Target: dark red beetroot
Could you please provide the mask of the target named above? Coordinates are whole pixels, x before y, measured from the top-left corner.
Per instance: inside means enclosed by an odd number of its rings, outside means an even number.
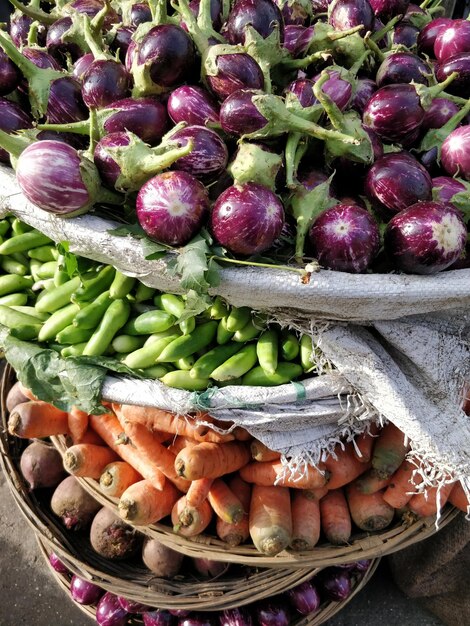
[[[0,129],[7,133],[13,133],[19,130],[32,127],[32,119],[19,105],[4,98],[0,97]],[[8,152],[1,148],[0,149],[0,162],[10,163],[10,158]]]
[[[428,110],[426,111],[421,128],[424,131],[434,128],[440,128],[460,110],[456,104],[446,98],[434,98]]]
[[[455,129],[443,142],[441,150],[441,166],[449,175],[453,176],[457,175],[470,181],[470,126],[466,125]]]
[[[90,542],[92,547],[100,556],[114,561],[132,558],[140,548],[143,540],[143,535],[134,528],[127,524],[109,508],[103,506],[96,514],[93,519],[90,529]]]
[[[376,79],[378,87],[383,87],[384,85],[400,83],[408,83],[412,82],[428,85],[431,74],[431,68],[418,56],[409,52],[396,52],[387,56],[377,70]]]
[[[466,191],[466,188],[464,184],[454,178],[445,176],[439,176],[432,179],[434,199],[444,204],[451,203],[454,195]]]
[[[448,26],[452,24],[453,20],[450,18],[444,17],[440,17],[433,20],[423,27],[418,36],[417,43],[418,52],[423,55],[424,54],[431,58],[435,58],[434,51],[434,45],[437,35]]]
[[[215,131],[202,126],[192,125],[177,131],[172,136],[172,140],[176,142],[179,148],[185,146],[189,141],[193,140],[193,147],[188,155],[179,158],[172,164],[172,169],[184,171],[207,183],[214,180],[225,170],[228,160],[228,150],[226,145],[219,135]]]
[[[410,0],[369,0],[375,15],[385,22],[398,15],[405,15],[407,9],[410,3]]]
[[[457,78],[447,87],[447,91],[454,95],[460,96],[464,98],[468,98],[470,94],[470,51],[464,53],[458,54],[448,58],[441,63],[438,63],[436,69],[436,77],[438,81],[443,81],[454,72],[458,73]]]
[[[140,224],[150,238],[163,243],[174,246],[181,246],[188,242],[198,231],[204,220],[209,208],[208,194],[205,186],[194,177],[185,172],[171,171],[155,176],[142,186],[138,194],[136,204],[137,216]]]
[[[449,205],[429,201],[416,203],[394,216],[387,226],[384,235],[384,244],[386,252],[396,267],[405,272],[419,274],[433,274],[446,269],[459,259],[464,250],[467,237],[467,230],[459,211]]]
[[[260,253],[270,248],[273,243],[280,235],[284,222],[284,208],[278,197],[266,187],[255,183],[247,183],[240,186],[232,186],[222,193],[214,204],[211,215],[211,228],[216,240],[234,254],[251,255]]]
[[[360,25],[364,26],[364,33],[373,30],[374,13],[369,0],[333,0],[329,6],[328,13],[329,11],[328,21],[335,30],[342,31],[350,29]]]
[[[452,20],[451,24],[441,30],[436,37],[434,45],[434,54],[438,61],[442,62],[458,54],[470,52],[470,21],[462,19]]]
[[[127,97],[130,93],[131,79],[125,67],[118,61],[100,59],[93,61],[85,72],[82,78],[82,96],[85,103],[89,108],[103,108]]]
[[[264,85],[264,77],[261,68],[255,59],[245,52],[240,53],[220,54],[217,56],[215,62],[217,73],[206,73],[206,80],[209,87],[220,100],[224,100],[233,93],[240,89],[263,89]]]
[[[270,0],[237,0],[234,5],[227,21],[227,38],[230,44],[245,44],[245,29],[249,25],[255,29],[263,38],[266,38],[274,31],[275,27],[279,29],[281,43],[283,40],[283,34],[284,26],[282,16],[278,7]]]
[[[168,99],[167,106],[168,113],[173,122],[176,124],[183,122],[194,125],[205,125],[210,122],[219,123],[219,107],[207,91],[201,87],[190,85],[184,85],[172,91]]]
[[[315,258],[324,268],[340,271],[358,273],[365,271],[377,254],[380,246],[380,240],[378,226],[369,212],[356,205],[350,204],[338,204],[324,211],[314,222],[309,232],[309,238]]]
[[[99,626],[126,626],[129,615],[122,607],[119,602],[118,597],[110,592],[106,592],[104,596],[101,598],[96,608],[96,621]]]
[[[220,120],[223,130],[229,134],[236,135],[248,134],[256,131],[262,128],[267,124],[267,120],[258,110],[252,102],[252,97],[263,92],[249,89],[241,89],[231,94],[222,104],[220,112]]]
[[[427,171],[416,159],[406,152],[386,154],[377,160],[370,168],[367,174],[364,187],[367,197],[378,207],[396,213],[421,200],[431,200],[432,184],[431,178]]]

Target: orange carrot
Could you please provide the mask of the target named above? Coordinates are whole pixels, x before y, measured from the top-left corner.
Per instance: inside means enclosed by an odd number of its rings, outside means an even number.
[[[92,427],[111,449],[115,451],[121,458],[128,463],[144,478],[150,481],[155,488],[162,488],[165,483],[165,478],[158,466],[154,461],[150,462],[144,461],[138,450],[129,443],[125,443],[122,427],[114,414],[108,413],[99,415],[90,415],[90,423]]]
[[[18,380],[20,392],[30,400],[36,401],[38,399],[33,393],[30,389],[25,386],[19,381]]]
[[[234,524],[240,522],[244,515],[244,509],[240,500],[222,479],[215,479],[210,488],[208,496],[208,500],[217,516],[229,523]]]
[[[244,515],[240,522],[234,524],[230,524],[218,517],[216,521],[216,531],[218,537],[232,547],[239,545],[245,542],[250,537],[249,526],[249,522],[248,513],[250,508],[251,494],[251,485],[242,480],[237,472],[229,481],[229,486],[232,492],[236,493],[243,507]]]
[[[219,443],[204,442],[190,448],[183,449],[177,456],[175,462],[174,467],[178,475],[189,480],[196,480],[200,478],[216,478],[228,473],[234,472],[242,467],[249,461],[250,457],[249,447],[243,442],[235,441],[217,444]]]
[[[379,433],[380,429],[377,424],[374,423],[369,426],[369,432],[366,432],[356,437],[355,442],[356,446],[354,450],[354,454],[359,461],[365,463],[369,463],[372,457],[372,453],[374,445],[376,441],[376,435]]]
[[[82,443],[82,439],[84,435],[88,428],[89,418],[88,414],[74,406],[73,406],[68,415],[68,424],[73,443]]]
[[[107,445],[103,439],[90,427],[89,427],[82,437],[80,443],[89,443],[89,444],[105,446]]]
[[[363,474],[354,481],[356,484],[358,489],[361,493],[368,494],[374,493],[383,489],[388,486],[391,479],[391,477],[382,478],[375,473],[376,470],[370,469],[365,473]]]
[[[324,486],[319,488],[313,489],[305,490],[308,495],[309,498],[313,498],[317,500],[321,500],[329,491],[329,490],[327,485]]]
[[[401,509],[406,506],[416,490],[416,486],[423,480],[417,473],[414,477],[413,475],[416,470],[416,466],[405,460],[396,471],[391,478],[388,486],[383,495],[384,500],[394,508]]]
[[[191,482],[186,495],[187,501],[189,505],[195,507],[199,506],[203,501],[207,499],[210,490],[213,483],[214,479],[210,478],[200,478],[202,479],[195,480]]]
[[[107,465],[104,469],[99,479],[101,491],[107,496],[119,498],[130,485],[142,480],[142,476],[130,465],[124,461],[116,461]]]
[[[267,446],[260,441],[255,439],[251,443],[250,447],[251,455],[253,459],[259,462],[272,461],[280,459],[281,454],[278,452],[270,450]]]
[[[429,488],[424,492],[413,495],[408,504],[408,509],[420,518],[435,516],[440,509],[445,505],[454,487],[454,483],[447,483],[440,488],[436,487]]]
[[[294,490],[292,494],[292,501],[291,505],[292,511],[292,539],[291,546],[293,550],[298,551],[312,550],[319,540],[321,527],[320,518],[320,508],[319,501],[315,498],[309,497],[306,492],[299,490]]]
[[[368,469],[368,464],[362,462],[355,456],[353,444],[349,443],[342,450],[341,446],[336,446],[334,452],[337,458],[330,456],[326,459],[325,464],[326,468],[330,473],[330,477],[327,484],[329,490],[339,488],[346,485],[351,482]]]
[[[120,497],[118,506],[119,514],[124,520],[129,521],[136,525],[146,525],[157,522],[170,514],[175,503],[180,496],[180,492],[176,488],[171,482],[167,481],[162,491],[155,489],[150,481],[146,480],[142,480],[129,486]]]
[[[121,424],[124,428],[125,435],[130,439],[131,443],[135,447],[145,463],[154,463],[160,470],[181,492],[187,492],[190,483],[176,474],[174,466],[175,464],[175,455],[172,453],[160,443],[160,437],[149,430],[144,426],[138,423],[134,423],[124,420]]]
[[[320,500],[321,527],[326,538],[331,544],[340,545],[348,543],[352,530],[352,524],[347,501],[342,489],[336,489],[328,492],[326,496]]]
[[[68,434],[68,417],[67,413],[58,409],[52,405],[42,401],[37,400],[35,401],[28,401],[17,405],[10,414],[8,421],[8,430],[10,434],[22,438],[40,438],[62,434]]]
[[[241,427],[235,427],[232,432],[232,433],[236,440],[243,441],[251,441],[253,438],[251,434],[245,429]]]
[[[195,536],[201,534],[207,527],[212,520],[213,512],[212,508],[207,500],[203,501],[199,507],[190,507],[187,502],[186,496],[182,496],[176,502],[173,507],[171,514],[171,518],[173,526],[173,531],[178,534],[187,537]]]
[[[409,444],[405,445],[405,437],[402,431],[390,422],[381,431],[374,447],[372,458],[372,466],[378,476],[384,478],[392,476],[405,459],[406,455],[409,450]]]
[[[240,475],[245,481],[263,486],[278,486],[289,487],[297,489],[316,489],[321,488],[327,483],[327,475],[322,472],[322,464],[318,469],[312,466],[307,466],[301,475],[300,473],[291,475],[288,469],[279,461],[272,461],[270,462],[252,462],[240,469]]]
[[[346,492],[348,504],[352,520],[361,530],[370,531],[376,531],[381,530],[389,526],[393,519],[394,515],[394,509],[384,501],[381,492],[377,492],[373,494],[363,494],[358,490],[356,485],[353,483],[346,486]]]
[[[288,547],[292,542],[292,519],[290,495],[289,489],[285,487],[263,486],[254,484],[252,490],[249,517],[249,523],[250,535],[254,544],[258,551],[269,556],[274,556]]]
[[[192,446],[197,445],[197,442],[188,438],[180,436],[175,436],[171,441],[167,447],[168,450],[172,452],[175,456],[183,449],[188,446]]]
[[[66,450],[63,457],[63,462],[65,470],[69,473],[75,476],[86,477],[95,479],[99,479],[106,465],[118,459],[117,454],[108,447],[89,444],[75,444]]]
[[[465,513],[468,513],[468,508],[470,504],[464,491],[460,481],[457,481],[454,485],[449,497],[449,502],[459,509]]]
[[[210,441],[215,442],[230,441],[234,439],[234,435],[221,435],[212,430],[207,426],[203,425],[197,426],[188,419],[183,418],[167,411],[151,407],[145,407],[133,405],[121,405],[113,404],[113,409],[120,418],[146,426],[149,430],[165,432],[188,437],[200,441]],[[211,418],[202,413],[198,417],[210,423]]]

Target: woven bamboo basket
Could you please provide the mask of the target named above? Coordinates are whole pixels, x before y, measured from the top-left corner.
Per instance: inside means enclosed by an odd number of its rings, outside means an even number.
[[[310,617],[304,617],[293,622],[291,626],[317,626],[324,623],[335,615],[345,607],[366,585],[372,577],[376,570],[380,561],[380,558],[372,560],[367,571],[354,587],[350,596],[345,600],[338,602],[331,601],[324,603],[316,614]],[[70,578],[66,575],[58,572],[51,567],[49,560],[49,556],[52,550],[48,546],[48,542],[37,535],[37,539],[40,551],[47,563],[48,567],[62,589],[70,596]],[[85,606],[76,604],[84,613],[94,620],[96,611],[94,606]],[[138,624],[143,623],[137,618],[133,618],[132,624]]]

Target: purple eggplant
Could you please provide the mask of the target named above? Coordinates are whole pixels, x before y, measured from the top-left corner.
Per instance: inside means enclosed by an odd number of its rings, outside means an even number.
[[[46,43],[47,51],[63,66],[65,66],[68,55],[74,63],[84,52],[78,44],[64,39],[64,35],[70,30],[73,24],[71,17],[64,17],[59,19],[50,26],[47,33]]]
[[[329,70],[327,69],[323,71],[328,75],[328,80],[325,81],[322,86],[322,90],[336,105],[341,111],[347,108],[351,100],[353,89],[352,83],[342,77],[338,70]],[[320,77],[320,73],[313,78],[315,83]]]
[[[446,269],[458,260],[464,250],[468,233],[460,212],[451,206],[436,202],[429,201],[416,203],[394,216],[387,226],[384,235],[384,244],[386,252],[397,268],[405,272],[419,274],[433,274]]]
[[[168,98],[167,107],[168,113],[170,117],[175,124],[182,122],[193,125],[205,125],[212,122],[218,125],[219,119],[219,107],[208,92],[201,87],[190,85],[184,85],[173,90]]]
[[[212,27],[215,31],[219,31],[222,25],[222,7],[221,0],[210,0],[210,13],[211,17]],[[200,0],[191,0],[189,3],[189,7],[194,16],[197,18],[199,14],[200,4]],[[183,28],[187,25],[182,25]]]
[[[164,24],[153,27],[140,41],[137,46],[132,71],[134,78],[136,95],[145,95],[162,93],[179,83],[183,82],[190,74],[193,68],[194,50],[192,41],[188,34],[180,27],[172,24]]]
[[[190,615],[191,611],[183,609],[168,609],[168,611],[172,616],[179,617],[186,617]]]
[[[301,0],[275,0],[275,2],[281,11],[285,27],[293,25],[305,25],[308,21],[312,11],[305,1]]]
[[[398,15],[404,15],[410,3],[410,0],[369,0],[375,15],[386,22]]]
[[[155,176],[142,186],[137,196],[136,207],[138,221],[150,239],[172,246],[181,246],[187,243],[198,232],[204,221],[209,209],[208,193],[204,185],[194,177],[185,172],[177,171],[171,171]]]
[[[241,89],[263,89],[264,85],[264,77],[261,68],[255,59],[245,52],[235,53],[231,53],[215,54],[216,48],[211,52],[215,57],[212,64],[214,69],[206,70],[205,79],[209,88],[220,100],[224,100],[234,92]]]
[[[46,111],[46,117],[48,122],[52,124],[64,124],[76,122],[86,119],[87,115],[87,110],[83,101],[81,93],[80,84],[75,80],[66,76],[67,77],[55,79],[50,85],[49,98]]]
[[[283,46],[293,57],[296,56],[299,40],[303,33],[304,34],[306,30],[306,26],[292,25],[285,25]]]
[[[52,552],[49,555],[48,559],[51,566],[55,571],[61,574],[66,575],[70,574],[70,571],[60,559],[56,553]]]
[[[261,37],[265,39],[276,29],[278,29],[281,44],[283,39],[284,25],[282,15],[279,9],[272,0],[236,0],[227,21],[227,38],[230,44],[245,44],[246,28],[249,24]]]
[[[81,83],[84,75],[88,68],[93,64],[95,60],[93,54],[87,53],[80,57],[73,65],[73,69],[72,74],[75,79]]]
[[[170,612],[163,610],[157,609],[150,611],[144,612],[142,615],[144,626],[173,626],[175,620],[173,616]]]
[[[436,98],[432,100],[430,107],[426,111],[421,127],[423,131],[433,128],[440,128],[454,116],[459,111],[459,107],[447,98]]]
[[[22,129],[31,128],[33,124],[33,122],[31,118],[19,105],[4,98],[0,97],[0,130],[10,134]],[[8,152],[2,148],[0,148],[0,162],[10,163],[10,157]]]
[[[38,48],[26,47],[21,50],[23,55],[38,67],[42,69],[52,69],[58,71],[62,70],[61,69],[60,65],[56,59],[48,53]]]
[[[132,68],[127,66],[126,60],[129,47],[132,43],[135,47],[135,43],[132,39],[135,29],[129,26],[121,26],[115,30],[115,35],[110,47],[113,53],[118,52],[119,60],[125,65],[126,69],[130,72]]]
[[[104,197],[100,192],[100,186],[99,175],[93,162],[79,154],[74,148],[62,142],[56,141],[39,141],[28,146],[20,155],[17,162],[16,173],[18,183],[23,193],[29,201],[46,211],[65,217],[70,217],[84,213],[90,209],[94,204]]]
[[[218,625],[218,619],[216,614],[203,613],[191,613],[187,616],[178,618],[177,626],[214,626]]]
[[[423,166],[407,152],[385,154],[370,167],[365,180],[365,192],[367,196],[376,206],[389,212],[396,213],[421,200],[430,200],[432,193],[432,184],[431,177]]]
[[[134,63],[137,59],[138,50],[136,42],[132,38],[128,45],[125,58],[125,64],[124,62],[125,67],[129,73],[132,73]]]
[[[418,36],[417,45],[418,52],[422,55],[426,55],[431,58],[435,58],[434,51],[434,47],[435,41],[440,32],[453,23],[452,18],[440,17],[433,20],[423,27]]]
[[[458,75],[454,81],[448,86],[447,91],[451,94],[465,98],[468,98],[470,91],[470,51],[464,53],[458,54],[445,59],[442,63],[438,63],[436,69],[436,77],[438,81],[443,81],[449,77],[453,72],[457,72]]]
[[[33,18],[22,13],[15,11],[11,17],[9,30],[10,36],[14,44],[18,48],[28,45],[28,36],[33,22]],[[46,34],[47,30],[45,24],[38,24],[37,42],[39,46],[45,46],[46,40]]]
[[[285,92],[292,94],[297,98],[298,102],[302,108],[307,108],[319,103],[313,92],[314,84],[313,80],[306,78],[301,78],[292,82],[286,87]]]
[[[256,605],[254,612],[259,626],[289,626],[291,623],[289,611],[284,600],[277,597],[269,598]]]
[[[220,111],[220,122],[223,130],[229,134],[234,135],[242,135],[255,132],[265,127],[268,121],[258,110],[253,103],[253,97],[263,92],[251,89],[239,89],[226,98],[222,104]]]
[[[312,9],[313,15],[314,17],[318,15],[320,13],[325,13],[328,11],[328,7],[329,3],[328,0],[311,0]]]
[[[279,198],[268,188],[256,183],[247,183],[243,185],[230,187],[220,195],[213,207],[211,215],[211,230],[216,240],[223,246],[233,253],[247,256],[257,254],[269,249],[281,233],[284,222],[284,208]]]
[[[110,105],[117,101],[125,98],[129,95],[131,83],[129,74],[125,68],[121,63],[112,60],[104,59],[96,59],[88,68],[85,72],[82,79],[82,96],[85,103],[89,108],[102,108]]]
[[[148,4],[143,2],[137,2],[131,6],[129,13],[129,21],[128,25],[136,27],[143,23],[152,22],[152,14],[150,8]]]
[[[444,204],[451,203],[452,205],[452,200],[455,195],[467,191],[467,187],[462,182],[455,178],[444,176],[439,176],[432,179],[433,187],[433,196],[436,201]]]
[[[62,14],[68,14],[73,17],[74,13],[78,13],[87,15],[91,19],[95,17],[104,7],[104,0],[74,0],[63,7]],[[108,6],[108,9],[103,21],[103,27],[105,31],[109,30],[115,24],[120,22],[120,16],[112,6]]]
[[[470,125],[466,125],[457,128],[451,132],[442,144],[441,153],[441,166],[449,175],[453,176],[457,175],[470,181]]]
[[[121,147],[129,145],[131,140],[129,135],[125,132],[114,132],[106,135],[96,144],[94,152],[94,161],[102,181],[109,189],[115,189],[121,174],[121,168],[116,161],[109,153],[106,149]]]
[[[412,82],[428,85],[431,74],[431,68],[418,56],[409,52],[395,52],[387,56],[378,68],[376,75],[376,81],[379,88],[385,85],[401,83],[408,83]]]
[[[356,90],[351,102],[351,108],[356,110],[361,116],[367,103],[372,96],[378,89],[377,84],[373,80],[366,78],[360,78],[357,82]]]
[[[151,610],[151,607],[142,603],[136,601],[130,600],[122,596],[118,596],[118,600],[121,607],[125,609],[129,613],[134,614],[138,614],[146,612]]]
[[[338,204],[321,213],[315,220],[309,231],[309,239],[313,254],[320,264],[326,268],[342,272],[359,273],[365,271],[378,253],[380,245],[380,239],[378,226],[368,211],[354,204]]]
[[[189,154],[178,159],[172,164],[172,169],[184,171],[189,173],[206,183],[210,182],[217,178],[226,168],[228,160],[228,150],[226,145],[219,135],[215,131],[202,126],[193,125],[178,130],[170,136],[179,148],[184,146],[192,140],[193,146]]]
[[[362,560],[356,561],[353,565],[353,570],[356,572],[364,574],[365,573],[370,569],[372,561],[368,559],[364,559]]]
[[[296,612],[305,616],[314,614],[319,610],[321,601],[320,595],[317,589],[311,581],[307,581],[287,591],[286,594]]]
[[[224,610],[219,613],[219,626],[253,626],[253,621],[251,613],[247,609],[243,608],[233,608]]]
[[[37,141],[42,141],[49,140],[58,141],[69,145],[78,150],[83,150],[87,148],[89,143],[87,139],[78,135],[72,133],[58,132],[46,130],[42,130],[37,133],[36,138]]]
[[[21,73],[15,65],[4,52],[0,48],[0,96],[4,96],[9,94],[17,88],[21,80]]]
[[[401,22],[396,24],[393,30],[392,37],[392,42],[394,46],[403,46],[407,48],[413,48],[417,44],[417,40],[420,32],[420,29],[413,25],[405,22]]]
[[[434,54],[438,61],[442,62],[456,55],[468,52],[470,53],[470,21],[462,19],[457,19],[447,26],[439,31],[434,43]]]
[[[74,575],[71,580],[70,585],[70,592],[74,601],[82,605],[93,605],[98,603],[98,602],[105,592],[102,588],[84,579]]]
[[[96,621],[99,626],[126,626],[129,615],[121,606],[119,602],[118,597],[110,592],[106,592],[100,600],[96,608]]]
[[[329,600],[338,602],[346,600],[352,594],[352,584],[350,571],[339,568],[330,567],[324,570],[319,578],[322,595]]]
[[[368,0],[334,0],[329,5],[328,14],[328,21],[335,30],[342,31],[350,29],[360,25],[364,27],[362,32],[373,31],[374,13],[371,4]]]

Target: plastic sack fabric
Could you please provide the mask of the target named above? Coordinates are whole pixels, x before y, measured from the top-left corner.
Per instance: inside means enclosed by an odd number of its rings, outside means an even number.
[[[115,376],[108,377],[103,388],[103,397],[113,401],[156,406],[185,414],[196,409],[208,409],[214,417],[244,426],[257,438],[296,462],[315,462],[342,437],[350,438],[366,429],[372,420],[387,419],[397,425],[411,440],[415,457],[425,462],[429,482],[445,482],[451,473],[470,490],[470,423],[462,408],[462,391],[470,376],[470,270],[447,271],[434,276],[380,275],[354,275],[322,270],[312,275],[309,284],[302,284],[298,275],[273,269],[222,269],[220,285],[209,293],[221,295],[231,304],[269,312],[272,317],[308,332],[335,369],[304,381],[274,388],[230,387],[211,389],[201,394],[166,388],[157,381],[142,381]],[[108,232],[117,224],[90,214],[72,219],[58,218],[31,205],[20,192],[12,170],[2,167],[0,171],[0,209],[3,214],[10,212],[58,242],[68,241],[72,252],[112,265],[152,287],[177,293],[182,291],[176,276],[167,273],[165,260],[151,261],[145,259],[139,240],[129,237],[115,237]]]

